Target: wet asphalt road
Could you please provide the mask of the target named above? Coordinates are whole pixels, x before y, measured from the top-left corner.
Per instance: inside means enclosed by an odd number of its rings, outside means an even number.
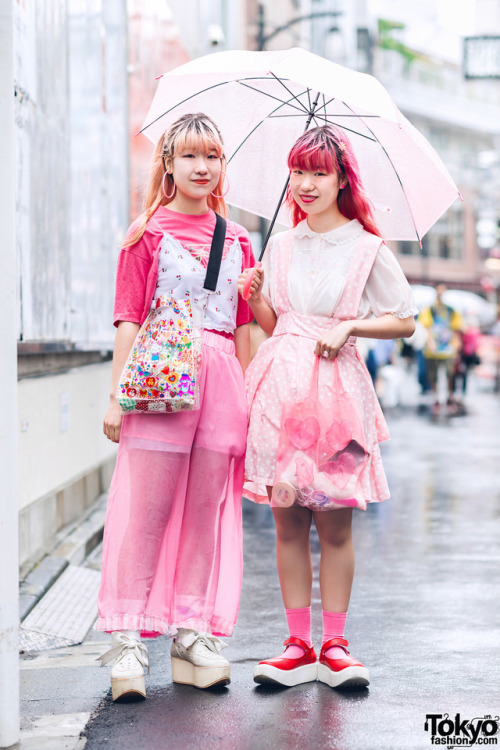
[[[240,615],[236,631],[225,653],[233,665],[231,686],[206,692],[170,683],[169,640],[160,638],[150,644],[151,665],[147,701],[131,704],[112,704],[105,669],[66,669],[60,697],[66,696],[66,710],[77,711],[99,704],[85,731],[87,750],[163,750],[292,750],[306,748],[322,750],[392,750],[433,747],[430,734],[423,729],[427,714],[460,714],[461,720],[500,714],[500,395],[480,391],[470,398],[470,413],[463,417],[433,421],[413,408],[394,410],[387,416],[393,440],[382,451],[393,499],[355,514],[356,573],[346,632],[353,653],[371,669],[371,688],[353,693],[339,693],[318,682],[283,690],[256,685],[252,680],[253,666],[262,658],[278,653],[287,634],[274,557],[274,529],[270,510],[244,501],[245,569]],[[317,580],[319,546],[313,534],[315,581],[313,596],[313,637],[319,648],[321,636],[321,610]],[[83,700],[86,689],[93,699]]]

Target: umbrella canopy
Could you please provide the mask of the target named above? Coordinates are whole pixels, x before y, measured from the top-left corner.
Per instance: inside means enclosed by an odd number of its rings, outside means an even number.
[[[496,318],[496,307],[477,294],[466,290],[452,289],[447,289],[443,295],[443,302],[456,310],[465,317],[466,323],[475,320],[482,326],[488,326],[495,322]],[[417,307],[421,310],[433,304],[436,298],[436,291],[433,287],[425,285],[411,285]]]
[[[385,239],[419,240],[459,195],[457,188],[443,163],[429,143],[399,111],[386,90],[374,77],[353,71],[300,48],[271,52],[227,51],[198,58],[162,76],[155,96],[141,131],[155,143],[174,120],[188,112],[204,112],[215,121],[223,134],[231,186],[226,199],[231,204],[267,218],[273,217],[282,187],[288,176],[287,155],[294,142],[306,128],[331,123],[343,129],[351,141],[357,158],[364,187],[374,207],[375,218]],[[291,224],[286,209],[282,207],[277,217],[281,224]]]

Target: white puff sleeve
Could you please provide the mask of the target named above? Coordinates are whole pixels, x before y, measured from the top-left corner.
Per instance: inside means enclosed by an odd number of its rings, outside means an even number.
[[[390,313],[401,319],[417,315],[418,311],[411,288],[394,254],[386,245],[382,244],[377,255],[363,293],[360,305],[360,316],[364,318],[372,313],[377,317]]]

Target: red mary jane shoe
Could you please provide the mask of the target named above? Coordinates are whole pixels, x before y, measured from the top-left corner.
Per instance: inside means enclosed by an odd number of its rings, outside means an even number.
[[[318,680],[328,685],[333,688],[346,688],[355,689],[365,687],[369,685],[369,671],[362,663],[352,657],[347,649],[348,643],[345,639],[337,637],[325,642],[321,649],[318,666]],[[333,646],[340,646],[346,654],[340,658],[329,658],[324,653]]]
[[[289,687],[317,680],[317,664],[315,651],[313,646],[309,647],[302,639],[295,637],[290,637],[282,644],[286,647],[293,644],[301,647],[304,651],[303,657],[295,658],[287,658],[285,654],[275,657],[262,661],[255,667],[253,676],[255,682],[263,684],[277,684]]]

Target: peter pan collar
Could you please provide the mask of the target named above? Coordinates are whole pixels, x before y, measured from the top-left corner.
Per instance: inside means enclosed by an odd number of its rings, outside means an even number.
[[[325,240],[329,243],[334,245],[343,244],[351,241],[361,235],[364,230],[360,222],[356,218],[341,226],[322,234],[314,232],[309,226],[305,218],[293,230],[296,237],[301,239],[306,237],[312,239],[318,237]]]

